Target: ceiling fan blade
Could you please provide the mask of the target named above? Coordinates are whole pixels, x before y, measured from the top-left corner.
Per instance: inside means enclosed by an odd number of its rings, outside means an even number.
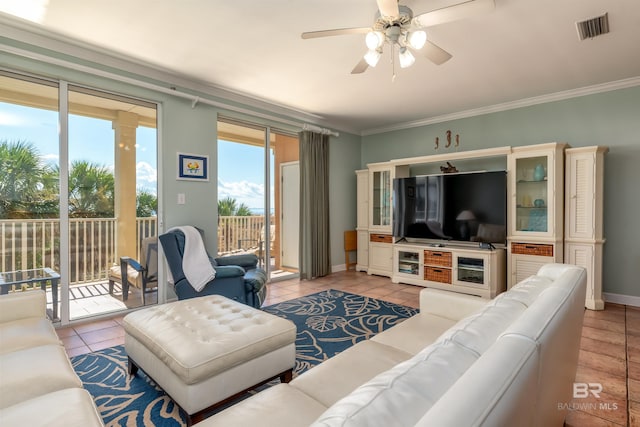
[[[341,35],[358,34],[365,34],[371,31],[371,27],[363,27],[359,28],[349,28],[326,30],[307,32],[301,34],[302,39],[307,39],[325,37]]]
[[[359,74],[365,72],[369,66],[365,59],[364,58],[359,61],[359,62],[353,69],[350,74]]]
[[[413,21],[420,26],[424,27],[428,27],[471,17],[482,13],[491,11],[495,8],[495,4],[494,0],[471,0],[451,6],[435,10],[416,16]]]
[[[398,2],[397,0],[377,0],[377,4],[381,15],[387,17],[392,18],[396,18],[400,15],[399,11]]]
[[[433,43],[427,40],[427,41],[421,50],[422,50],[424,56],[436,65],[440,65],[452,58],[452,55]]]

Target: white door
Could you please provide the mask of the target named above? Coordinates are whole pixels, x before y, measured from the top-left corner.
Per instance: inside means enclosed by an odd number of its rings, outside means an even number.
[[[281,210],[282,214],[281,223],[281,235],[282,249],[281,265],[286,268],[299,269],[299,209],[300,181],[299,162],[281,163],[281,177],[282,181],[281,192]]]

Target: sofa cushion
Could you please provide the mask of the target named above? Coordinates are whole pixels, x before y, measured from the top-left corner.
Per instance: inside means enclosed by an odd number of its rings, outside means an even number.
[[[401,350],[379,343],[367,340],[359,343],[307,371],[293,380],[290,384],[326,406],[330,406],[376,375],[389,369],[401,362],[409,359],[412,355]]]
[[[478,357],[486,351],[495,341],[498,337],[508,326],[512,322],[522,314],[526,308],[523,304],[517,301],[506,299],[495,299],[488,304],[481,311],[462,320],[448,330],[441,336],[439,340],[450,340],[474,353]]]
[[[0,324],[0,354],[4,354],[28,348],[51,344],[55,345],[59,345],[60,341],[50,321],[43,317],[31,317]]]
[[[513,287],[507,292],[501,294],[496,297],[496,299],[508,299],[521,302],[523,304],[528,307],[536,300],[540,293],[553,284],[552,280],[546,277],[538,276],[530,276]]]
[[[513,336],[498,339],[465,373],[426,413],[415,426],[418,427],[453,426],[483,426],[487,427],[500,426],[518,426],[533,425],[536,408],[534,397],[538,391],[539,363],[537,348],[533,341]],[[545,426],[552,424],[539,424]]]
[[[400,427],[405,426],[413,426],[422,416],[477,359],[477,355],[461,347],[453,341],[438,341],[407,361],[401,363],[375,377],[332,406],[320,416],[312,426],[316,427],[337,426],[359,426],[366,427],[375,425]]]
[[[102,420],[97,411],[91,395],[85,390],[81,388],[70,388],[50,393],[21,402],[0,410],[0,424],[4,426],[55,427],[82,427],[103,426]]]
[[[412,355],[416,354],[427,346],[435,342],[438,337],[452,326],[456,324],[456,321],[427,313],[420,313],[374,336],[371,340],[372,341],[394,347]]]
[[[59,345],[43,345],[0,355],[0,390],[0,408],[4,408],[51,392],[74,387],[82,388],[82,384],[72,367],[64,348]]]
[[[230,407],[221,412],[210,417],[198,424],[207,427],[252,426],[269,427],[295,427],[308,426],[327,408],[299,390],[287,384],[278,384],[252,396],[236,405]]]
[[[46,318],[46,293],[40,289],[24,292],[16,292],[5,294],[0,297],[0,323],[10,322],[11,321],[33,317],[38,318]]]

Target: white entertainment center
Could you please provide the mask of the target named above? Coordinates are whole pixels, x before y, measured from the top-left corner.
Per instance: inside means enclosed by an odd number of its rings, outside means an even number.
[[[544,264],[551,262],[566,262],[583,266],[588,272],[587,309],[604,309],[602,294],[602,248],[605,240],[602,234],[602,188],[604,156],[607,147],[583,147],[574,149],[563,143],[546,143],[531,146],[494,148],[401,159],[367,165],[367,169],[357,171],[357,218],[358,252],[356,270],[389,277],[396,283],[405,283],[448,290],[491,298],[534,273]],[[393,179],[413,176],[412,171],[426,165],[443,165],[460,161],[467,165],[490,158],[500,158],[506,161],[507,179],[507,223],[505,244],[496,244],[492,247],[471,242],[423,241],[406,241],[392,235],[393,215]]]

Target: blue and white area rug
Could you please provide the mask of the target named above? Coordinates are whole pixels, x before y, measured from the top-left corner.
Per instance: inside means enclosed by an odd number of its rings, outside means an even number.
[[[367,339],[417,313],[417,309],[363,296],[335,290],[329,290],[262,308],[267,312],[289,319],[297,325],[295,376],[348,348],[358,342]],[[123,346],[117,346],[89,354],[73,357],[71,361],[85,388],[92,394],[106,426],[186,426],[186,418],[173,401],[140,370],[133,378],[127,374],[127,356]]]

